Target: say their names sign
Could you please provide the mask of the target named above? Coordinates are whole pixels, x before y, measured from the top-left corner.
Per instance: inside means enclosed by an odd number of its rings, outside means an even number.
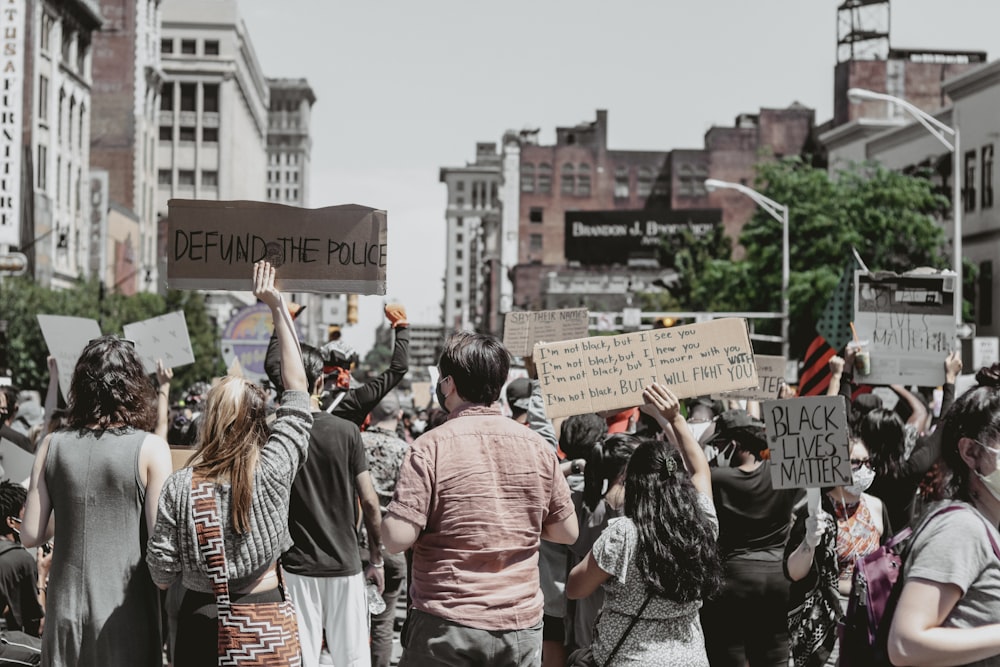
[[[167,246],[167,279],[169,287],[184,289],[248,290],[252,287],[252,264],[265,259],[277,268],[277,286],[284,291],[386,294],[387,223],[385,211],[357,205],[348,205],[308,209],[269,203],[238,201],[227,202],[172,199],[169,203]]]
[[[589,316],[587,308],[539,311],[515,311],[507,313],[505,317],[503,344],[513,356],[526,357],[532,354],[536,342],[553,342],[587,337],[589,327]]]
[[[848,485],[852,482],[845,401],[842,396],[822,396],[767,401],[762,404],[771,465],[772,484],[775,489],[796,488],[813,488]]]
[[[680,398],[711,394],[717,392],[754,387],[759,383],[745,319],[727,318],[702,323],[663,329],[655,329],[616,336],[594,337],[535,345],[533,356],[545,401],[546,415],[551,418],[632,407],[643,403],[642,389],[654,382],[666,385]]]

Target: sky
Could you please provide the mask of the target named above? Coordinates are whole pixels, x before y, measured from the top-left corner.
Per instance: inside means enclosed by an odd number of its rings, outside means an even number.
[[[555,127],[593,121],[598,108],[608,109],[610,148],[660,150],[703,147],[703,134],[714,125],[732,125],[737,114],[801,103],[815,109],[817,124],[832,117],[833,76],[836,54],[838,0],[508,0],[493,3],[476,0],[237,0],[264,74],[270,77],[306,77],[315,92],[310,207],[354,203],[384,209],[388,212],[388,294],[360,298],[360,322],[344,335],[362,354],[371,347],[385,301],[403,302],[413,323],[439,323],[443,292],[446,187],[438,181],[439,168],[473,161],[476,141],[500,141],[506,129],[541,128],[540,143],[554,144]],[[890,43],[897,48],[983,50],[992,60],[1000,56],[1000,2],[995,0],[893,0]]]

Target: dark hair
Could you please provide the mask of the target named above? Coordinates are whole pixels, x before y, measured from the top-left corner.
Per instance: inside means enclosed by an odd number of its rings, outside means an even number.
[[[448,412],[440,407],[435,407],[427,411],[427,424],[424,433],[433,429],[441,425],[447,421],[448,417]]]
[[[324,361],[322,353],[316,348],[307,344],[301,344],[301,352],[307,383],[308,391],[312,391],[318,378],[320,378],[323,374]]]
[[[757,462],[763,460],[763,450],[768,448],[764,426],[750,425],[731,429],[728,435],[728,440],[735,443],[739,449],[752,455]]]
[[[601,498],[605,480],[610,485],[624,472],[633,453],[641,441],[633,435],[620,433],[611,435],[602,441],[593,445],[587,457],[587,464],[584,471],[584,486],[583,499],[585,504],[591,512],[595,510]]]
[[[884,408],[877,408],[864,415],[858,426],[858,435],[868,449],[873,469],[880,478],[889,479],[896,479],[900,477],[905,451],[905,428],[902,418],[894,412]]]
[[[849,428],[853,434],[857,434],[860,422],[872,410],[883,408],[883,401],[878,395],[871,393],[862,393],[851,401],[850,418]]]
[[[630,517],[638,531],[636,564],[649,592],[676,602],[686,603],[711,598],[722,588],[722,568],[713,526],[702,509],[698,496],[676,448],[668,442],[646,439],[635,449],[627,468],[625,487],[625,516]]]
[[[952,474],[943,476],[941,482],[944,486],[942,493],[947,497],[971,501],[969,484],[970,470],[960,454],[958,444],[963,437],[972,439],[989,446],[995,447],[1000,435],[1000,362],[983,368],[976,374],[978,386],[959,397],[944,416],[942,424],[942,458]]]
[[[467,332],[459,332],[449,337],[439,361],[439,367],[442,378],[450,376],[454,381],[457,393],[465,400],[482,405],[490,405],[498,400],[503,386],[507,380],[510,363],[509,353],[499,340],[489,335]]]
[[[607,422],[595,413],[569,416],[562,424],[559,437],[559,446],[569,459],[586,458],[591,449],[595,444],[600,443],[607,434]]]
[[[27,491],[24,487],[9,480],[4,480],[0,482],[0,535],[6,535],[11,534],[12,530],[7,524],[6,517],[17,517],[25,504]]]
[[[121,426],[150,431],[155,427],[156,418],[155,405],[155,391],[151,379],[147,376],[131,342],[110,335],[92,340],[84,349],[74,369],[69,393],[68,422],[70,429],[82,429],[95,426],[102,429]]]
[[[0,417],[0,423],[6,422],[15,416],[18,404],[18,399],[19,391],[17,387],[13,385],[0,386],[0,391],[5,397],[5,412]]]

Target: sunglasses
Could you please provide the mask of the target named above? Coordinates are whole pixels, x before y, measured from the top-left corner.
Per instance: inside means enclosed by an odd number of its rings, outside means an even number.
[[[864,459],[850,459],[850,465],[853,470],[859,470],[863,466],[872,469],[872,464],[870,458]]]

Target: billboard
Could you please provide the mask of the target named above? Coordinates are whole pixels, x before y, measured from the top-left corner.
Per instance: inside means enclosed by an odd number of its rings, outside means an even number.
[[[650,210],[569,211],[565,212],[565,256],[568,261],[575,261],[583,265],[627,264],[630,259],[657,259],[659,246],[664,239],[679,235],[688,229],[696,236],[702,236],[711,232],[714,226],[721,223],[723,212],[719,209],[698,209],[680,210],[654,209]]]

